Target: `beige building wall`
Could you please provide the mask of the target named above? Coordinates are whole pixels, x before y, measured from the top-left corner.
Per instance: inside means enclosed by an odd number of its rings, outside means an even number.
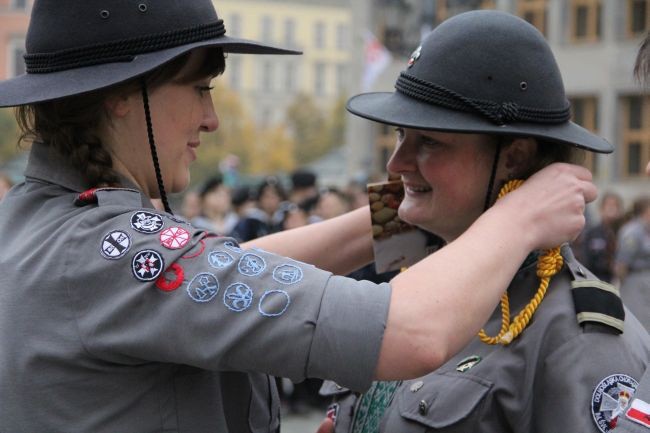
[[[349,6],[344,4],[292,1],[218,0],[215,4],[219,17],[224,19],[227,35],[262,41],[270,44],[302,51],[302,56],[252,56],[229,54],[224,78],[228,85],[240,93],[248,110],[259,124],[266,125],[282,122],[288,105],[301,93],[312,96],[323,109],[329,108],[340,95],[346,94],[350,80],[351,38],[352,16]]]

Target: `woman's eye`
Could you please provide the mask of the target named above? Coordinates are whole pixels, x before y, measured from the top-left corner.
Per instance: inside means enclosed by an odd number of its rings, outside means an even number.
[[[420,141],[423,146],[430,147],[434,147],[438,145],[440,143],[428,137],[425,137],[425,136],[421,138],[421,141]]]
[[[211,86],[198,86],[197,89],[201,95],[204,95],[207,91],[208,93],[215,87]]]

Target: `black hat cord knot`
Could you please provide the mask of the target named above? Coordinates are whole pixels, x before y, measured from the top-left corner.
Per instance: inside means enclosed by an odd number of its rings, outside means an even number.
[[[155,144],[152,124],[150,112],[146,80],[143,76],[140,81],[147,128],[148,138],[157,181],[161,200],[163,204],[165,211],[173,215],[171,208],[169,205],[165,189],[160,167]]]

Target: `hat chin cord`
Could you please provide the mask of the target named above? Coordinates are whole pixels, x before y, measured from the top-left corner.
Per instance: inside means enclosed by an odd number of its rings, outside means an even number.
[[[161,200],[163,204],[165,211],[173,215],[171,208],[169,205],[165,189],[161,172],[154,139],[153,130],[150,112],[147,88],[145,77],[140,80],[144,108],[147,127],[148,139],[150,147],[157,181]]]

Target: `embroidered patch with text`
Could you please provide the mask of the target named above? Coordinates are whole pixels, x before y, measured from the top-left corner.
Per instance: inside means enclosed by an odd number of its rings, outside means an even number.
[[[609,432],[615,428],[618,421],[618,417],[624,413],[633,397],[638,384],[638,382],[630,376],[625,374],[613,374],[601,380],[595,388],[592,396],[591,407],[593,418],[599,430],[604,433]]]
[[[152,212],[144,211],[136,212],[132,215],[130,222],[133,229],[141,233],[150,234],[155,233],[159,231],[163,228],[164,223],[160,215],[158,215]]]
[[[113,260],[121,258],[127,253],[131,246],[131,238],[125,231],[115,230],[110,232],[103,238],[101,248],[101,253],[104,258]]]
[[[144,250],[139,252],[133,257],[132,264],[132,271],[135,278],[141,281],[152,281],[158,278],[164,268],[164,260],[160,253],[154,250]]]

